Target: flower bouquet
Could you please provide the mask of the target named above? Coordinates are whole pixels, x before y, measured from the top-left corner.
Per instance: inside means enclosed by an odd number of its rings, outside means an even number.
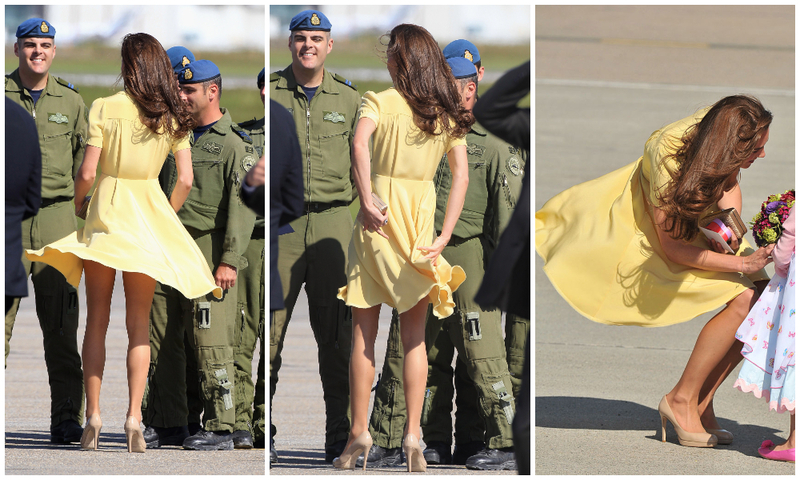
[[[762,203],[761,210],[753,219],[751,223],[753,231],[753,236],[758,247],[762,247],[771,244],[776,243],[783,231],[783,223],[789,215],[791,209],[794,204],[795,198],[795,190],[791,189],[781,194],[776,194],[769,196],[767,200]]]

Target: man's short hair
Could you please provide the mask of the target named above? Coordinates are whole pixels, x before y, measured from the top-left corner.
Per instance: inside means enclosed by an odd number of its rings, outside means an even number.
[[[477,91],[478,81],[477,71],[476,73],[467,77],[456,79],[457,83],[458,82],[461,89],[465,88],[469,83],[473,83],[476,85],[476,89]]]
[[[221,74],[211,79],[202,82],[203,90],[205,93],[211,85],[216,85],[218,88],[218,98],[221,99],[222,93],[222,79]]]

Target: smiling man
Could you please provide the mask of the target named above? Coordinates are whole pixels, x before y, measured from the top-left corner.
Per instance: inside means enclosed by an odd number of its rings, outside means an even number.
[[[83,159],[87,129],[87,109],[76,88],[69,83],[48,73],[56,53],[55,28],[42,18],[31,18],[17,28],[14,52],[19,59],[19,67],[6,77],[5,88],[6,96],[32,114],[37,130],[42,161],[41,208],[38,214],[22,222],[23,249],[36,249],[68,235],[77,229],[74,207],[74,177]],[[36,310],[44,338],[43,342],[51,392],[51,443],[79,442],[82,434],[83,406],[83,376],[77,347],[78,297],[76,289],[68,284],[62,274],[52,267],[38,262],[33,264],[23,256],[26,275],[31,275],[36,298]],[[19,303],[17,298],[6,312],[6,360],[9,354],[9,344]]]
[[[290,232],[280,235],[278,269],[283,289],[285,309],[273,311],[270,329],[270,403],[276,390],[285,333],[301,288],[304,283],[309,305],[309,317],[318,347],[319,369],[326,408],[325,461],[330,462],[344,450],[350,427],[347,411],[349,404],[349,359],[352,322],[346,304],[336,298],[337,290],[346,283],[347,253],[353,226],[351,215],[347,207],[352,201],[354,191],[351,176],[350,151],[360,97],[355,86],[349,81],[324,69],[324,63],[334,44],[330,34],[331,23],[321,11],[305,10],[291,19],[289,45],[293,63],[282,71],[270,75],[270,97],[289,110],[295,120],[304,166],[304,215],[292,222]],[[271,442],[271,462],[277,461],[277,454]],[[272,425],[271,440],[277,430]]]

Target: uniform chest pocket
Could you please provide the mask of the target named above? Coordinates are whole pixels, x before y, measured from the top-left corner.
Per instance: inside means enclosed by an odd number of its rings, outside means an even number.
[[[469,182],[468,189],[463,209],[475,212],[484,213],[488,203],[488,195],[486,186],[487,167],[485,161],[469,161],[468,166]]]
[[[337,132],[318,136],[319,147],[319,151],[322,158],[321,170],[323,175],[328,177],[341,178],[349,176],[351,164],[350,155],[349,130]]]
[[[72,131],[65,131],[67,132],[53,133],[49,132],[41,136],[42,169],[43,174],[47,174],[63,176],[72,176],[73,161],[72,140]]]
[[[209,206],[218,207],[222,204],[221,200],[225,192],[224,162],[221,160],[192,160],[193,174],[193,184],[189,196],[192,201]]]

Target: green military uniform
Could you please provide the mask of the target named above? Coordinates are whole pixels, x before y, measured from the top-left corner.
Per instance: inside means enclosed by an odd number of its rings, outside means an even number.
[[[523,374],[525,358],[525,345],[529,338],[530,326],[530,320],[513,314],[506,314],[505,329],[505,340],[508,365],[512,383],[514,397],[517,399],[523,382]]]
[[[143,408],[144,424],[156,427],[174,427],[187,425],[189,410],[187,406],[187,383],[198,385],[203,408],[203,428],[208,431],[233,433],[235,421],[234,397],[235,371],[233,366],[238,285],[224,291],[223,299],[217,300],[210,294],[203,298],[187,299],[175,289],[158,283],[150,315],[151,327],[151,364]],[[234,123],[226,109],[221,109],[223,116],[195,141],[191,138],[191,149],[194,178],[192,188],[178,216],[201,250],[213,274],[222,262],[240,270],[248,266],[243,256],[253,229],[255,214],[240,200],[239,191],[246,172],[256,161],[250,138]],[[198,366],[193,378],[187,378],[184,333],[188,336]],[[176,174],[174,158],[171,154],[164,166],[168,173],[161,178],[174,178]]]
[[[513,408],[512,385],[507,366],[500,311],[483,311],[473,299],[483,278],[484,267],[504,227],[509,220],[521,187],[522,173],[521,156],[517,150],[488,133],[477,122],[467,136],[469,184],[463,209],[449,242],[441,254],[452,265],[460,265],[466,271],[466,280],[453,295],[457,311],[448,319],[438,319],[429,312],[426,324],[426,344],[428,348],[429,375],[421,422],[425,442],[451,443],[452,431],[453,371],[451,367],[454,348],[459,354],[459,369],[463,368],[475,388],[465,394],[468,405],[477,405],[479,414],[472,415],[479,423],[477,427],[466,421],[459,422],[465,426],[458,430],[456,444],[466,443],[473,440],[484,441],[489,448],[498,449],[513,446],[511,427]],[[400,447],[405,419],[405,404],[402,389],[402,355],[396,312],[392,319],[387,356],[369,427],[375,443],[384,448]],[[446,157],[441,162],[434,179],[437,189],[436,229],[441,230],[452,180]],[[464,384],[463,374],[456,384]]]
[[[256,214],[255,226],[244,256],[250,266],[238,273],[238,305],[234,357],[236,372],[236,418],[235,431],[250,431],[254,440],[263,439],[265,434],[264,324],[265,320],[265,280],[264,276],[265,258],[265,218]],[[257,159],[264,155],[265,139],[265,118],[238,124],[250,137],[253,142],[252,148]],[[257,373],[257,381],[254,389],[252,378],[252,369],[253,353],[258,339],[261,343],[261,353]]]
[[[283,288],[285,309],[272,312],[270,331],[270,398],[272,402],[277,384],[285,333],[301,287],[305,283],[311,324],[318,347],[319,368],[326,408],[326,447],[347,439],[349,432],[349,363],[352,323],[347,306],[336,297],[338,289],[346,284],[347,251],[352,234],[353,222],[348,207],[353,198],[350,151],[360,97],[354,85],[340,76],[324,71],[322,82],[310,101],[296,80],[290,67],[270,75],[270,97],[288,109],[295,120],[304,166],[304,186],[305,214],[289,224],[294,231],[280,236],[278,269]]]
[[[37,128],[42,158],[42,205],[37,215],[22,222],[22,243],[24,249],[39,249],[70,234],[77,229],[74,207],[74,178],[83,159],[86,143],[88,111],[76,88],[62,79],[49,75],[47,83],[35,105],[30,93],[23,86],[17,69],[5,78],[6,96],[32,114]],[[55,269],[43,263],[31,262],[23,256],[22,260],[27,275],[31,275],[35,292],[36,309],[44,339],[45,356],[51,391],[51,428],[71,418],[82,425],[83,419],[83,377],[77,345],[77,334],[79,310],[77,290],[67,283],[63,275]],[[10,349],[9,344],[20,301],[18,297],[6,315],[6,360]]]

